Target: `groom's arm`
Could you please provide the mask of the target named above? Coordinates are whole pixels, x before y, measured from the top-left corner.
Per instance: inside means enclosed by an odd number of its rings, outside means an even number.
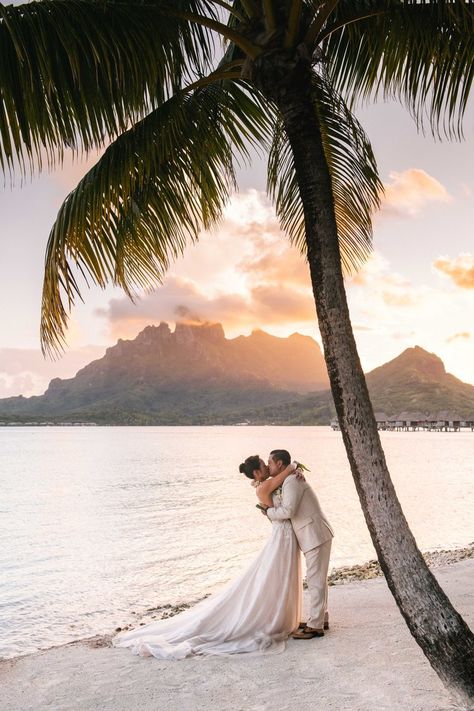
[[[269,507],[266,512],[269,519],[273,521],[291,519],[297,510],[304,492],[304,484],[298,480],[295,476],[291,476],[286,482],[282,490],[282,504],[277,507]]]

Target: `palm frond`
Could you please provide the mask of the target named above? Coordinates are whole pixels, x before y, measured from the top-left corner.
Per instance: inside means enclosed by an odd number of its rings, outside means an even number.
[[[23,175],[61,161],[64,147],[88,151],[115,137],[157,105],[185,81],[207,72],[213,60],[214,48],[209,29],[169,15],[169,8],[217,17],[215,8],[209,0],[176,0],[158,3],[129,0],[43,0],[16,6],[0,6],[0,168],[6,173],[19,171]]]
[[[50,235],[47,248],[41,318],[41,340],[43,350],[52,351],[60,349],[64,343],[68,314],[77,296],[81,298],[77,269],[88,280],[104,288],[108,282],[118,285],[133,299],[137,289],[160,283],[172,259],[182,253],[187,243],[196,240],[202,227],[209,228],[217,221],[234,185],[234,161],[236,157],[248,158],[251,143],[264,143],[269,129],[268,118],[260,105],[237,83],[225,80],[200,88],[189,95],[180,94],[170,99],[110,145],[102,157],[64,201]]]
[[[385,98],[394,98],[404,101],[421,129],[427,124],[435,136],[462,137],[462,121],[474,75],[474,1],[468,0],[364,0],[356,5],[349,0],[340,0],[330,22],[322,32],[322,47],[331,83],[346,97],[350,97],[351,103],[377,97],[380,93]]]
[[[361,126],[341,98],[325,80],[315,74],[313,84],[313,102],[321,132],[324,151],[331,177],[342,264],[347,273],[357,270],[370,254],[372,247],[372,214],[379,204],[383,187],[378,175],[375,158],[370,143]],[[289,235],[292,242],[304,252],[305,244],[304,214],[295,173],[292,152],[281,119],[276,125],[268,166],[268,191],[274,202],[282,227]]]

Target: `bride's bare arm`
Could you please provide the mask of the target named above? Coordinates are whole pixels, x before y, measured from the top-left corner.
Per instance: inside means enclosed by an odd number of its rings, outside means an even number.
[[[273,506],[272,495],[273,491],[280,487],[288,476],[295,474],[296,467],[294,463],[290,463],[286,468],[275,477],[266,479],[266,480],[260,483],[256,490],[257,496],[262,504],[269,507]]]

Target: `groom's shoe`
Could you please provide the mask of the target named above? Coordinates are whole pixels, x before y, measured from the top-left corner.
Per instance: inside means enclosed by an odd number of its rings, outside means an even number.
[[[317,637],[324,637],[325,635],[323,629],[319,629],[311,628],[306,626],[302,629],[300,629],[291,636],[295,639],[306,639],[304,640],[311,639]]]
[[[329,630],[329,620],[325,618],[323,628],[325,631]],[[307,627],[307,623],[303,622],[302,621],[299,625],[298,630],[302,630]]]

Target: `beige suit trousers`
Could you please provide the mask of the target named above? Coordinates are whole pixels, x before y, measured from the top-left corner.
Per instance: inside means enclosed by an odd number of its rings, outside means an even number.
[[[328,586],[327,581],[330,555],[332,539],[306,552],[305,556],[307,568],[307,582],[310,599],[309,618],[307,622],[308,627],[319,629],[323,628],[325,617],[327,620],[328,590]]]

